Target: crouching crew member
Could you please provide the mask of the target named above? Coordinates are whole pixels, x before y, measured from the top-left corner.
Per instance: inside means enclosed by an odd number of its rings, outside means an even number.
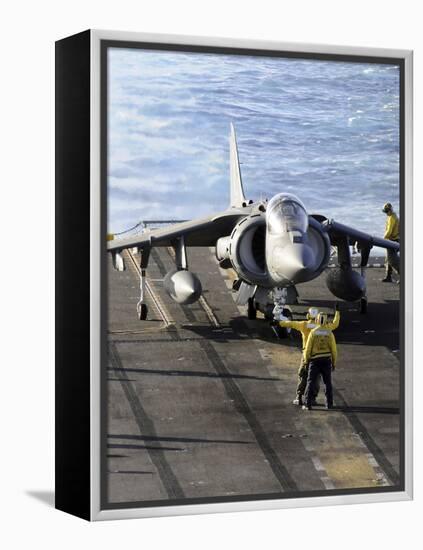
[[[337,357],[337,348],[334,335],[328,324],[326,315],[320,313],[317,319],[317,327],[312,330],[309,335],[304,353],[304,359],[308,364],[308,372],[307,383],[305,393],[305,404],[302,409],[311,410],[314,392],[314,387],[317,379],[321,375],[325,386],[326,404],[326,408],[331,409],[333,404],[332,372],[335,368]]]
[[[307,319],[303,321],[297,321],[287,320],[279,321],[279,326],[286,328],[290,328],[299,332],[302,337],[302,353],[301,360],[298,372],[298,382],[296,392],[296,396],[292,404],[302,406],[303,404],[303,398],[306,388],[308,372],[307,362],[304,357],[304,353],[309,335],[312,330],[317,327],[317,317],[319,313],[318,309],[314,307],[310,307],[307,314]],[[334,330],[339,327],[340,315],[337,303],[336,305],[336,311],[332,322],[326,324],[330,330]],[[313,390],[312,404],[314,405],[320,388],[320,378],[318,375]]]

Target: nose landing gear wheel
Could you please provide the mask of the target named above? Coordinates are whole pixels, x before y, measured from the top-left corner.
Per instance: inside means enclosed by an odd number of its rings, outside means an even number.
[[[362,314],[366,314],[367,312],[367,307],[368,305],[367,298],[361,298],[360,301],[360,313]]]
[[[147,304],[141,304],[138,310],[138,316],[139,320],[147,320],[148,308]]]
[[[272,326],[272,328],[275,334],[278,339],[285,339],[289,337],[291,330],[291,329],[283,327],[278,326]],[[292,313],[290,309],[284,308],[283,311],[283,316],[288,319],[292,321]]]
[[[249,298],[248,301],[248,319],[251,320],[255,320],[257,317],[257,310],[254,304],[254,302],[253,298]]]

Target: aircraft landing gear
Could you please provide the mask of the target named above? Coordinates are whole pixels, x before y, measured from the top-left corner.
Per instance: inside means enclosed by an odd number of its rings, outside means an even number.
[[[146,320],[147,318],[148,312],[148,308],[147,304],[143,303],[139,304],[139,307],[137,306],[138,319],[141,320]]]
[[[148,265],[150,250],[148,247],[141,252],[140,268],[141,272],[140,277],[140,298],[137,304],[137,312],[139,321],[146,320],[148,313],[148,307],[145,301],[145,295],[146,273],[146,269]]]
[[[257,310],[254,303],[254,298],[249,298],[248,301],[248,309],[247,313],[249,321],[250,320],[255,320],[257,317]]]
[[[146,303],[144,302],[145,290],[145,269],[141,269],[140,286],[140,298],[137,304],[137,309],[138,319],[141,320],[146,320],[147,318],[148,311],[148,307]]]
[[[275,321],[287,320],[292,318],[292,313],[286,306],[288,292],[286,288],[275,288],[273,291],[274,306],[273,311],[273,317]],[[275,324],[272,327],[275,334],[278,338],[287,338],[290,333],[290,329],[285,328]]]
[[[368,305],[368,301],[366,291],[365,292],[363,296],[360,300],[360,314],[365,314],[367,313]],[[366,267],[368,259],[368,255],[363,257],[363,253],[362,255],[362,264],[366,262],[366,265],[361,265],[361,276],[362,276],[365,281],[366,279]]]
[[[272,325],[272,327],[273,331],[278,339],[285,339],[289,337],[291,330],[291,329],[279,326],[280,325]],[[283,316],[285,320],[291,320],[292,318],[292,313],[289,309],[285,308],[284,308],[283,312]]]
[[[361,256],[360,273],[366,283],[366,268],[368,264],[370,252],[371,247],[361,247]],[[365,287],[364,293],[360,301],[360,314],[367,314],[368,306],[367,292]]]
[[[287,300],[287,288],[274,288],[273,291],[274,308],[273,309],[273,318],[278,321],[283,319],[283,314],[284,310]]]

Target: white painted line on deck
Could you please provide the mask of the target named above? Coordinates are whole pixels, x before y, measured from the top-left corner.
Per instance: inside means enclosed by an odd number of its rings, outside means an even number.
[[[327,490],[332,490],[336,488],[334,484],[330,478],[328,477],[321,477],[321,480]]]
[[[266,350],[262,348],[261,347],[258,351],[262,359],[266,361],[270,361],[271,360],[271,356],[269,352]]]
[[[322,472],[322,471],[326,473],[326,471],[320,459],[316,456],[312,456],[311,459],[316,470],[320,472]]]

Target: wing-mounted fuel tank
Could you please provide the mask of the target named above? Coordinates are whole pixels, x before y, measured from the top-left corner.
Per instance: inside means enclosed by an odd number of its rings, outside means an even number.
[[[333,239],[338,250],[338,266],[329,270],[326,281],[327,287],[337,298],[351,302],[358,301],[366,295],[366,282],[363,276],[352,268],[348,237],[342,236],[338,236],[334,235]]]
[[[176,268],[168,272],[164,278],[163,283],[164,288],[168,295],[177,303],[185,305],[191,304],[197,301],[200,297],[202,293],[202,286],[198,277],[188,269],[188,261],[184,237],[183,235],[172,242],[172,246],[169,251],[175,260]]]
[[[328,289],[338,298],[347,301],[353,302],[361,299],[365,295],[366,289],[365,279],[356,271],[349,267],[345,266],[338,266],[338,267],[330,269],[326,281]]]
[[[194,303],[200,298],[202,291],[202,286],[200,281],[195,274],[187,270],[180,270],[174,269],[166,274],[163,281],[164,288],[169,296],[177,303],[185,305]]]

